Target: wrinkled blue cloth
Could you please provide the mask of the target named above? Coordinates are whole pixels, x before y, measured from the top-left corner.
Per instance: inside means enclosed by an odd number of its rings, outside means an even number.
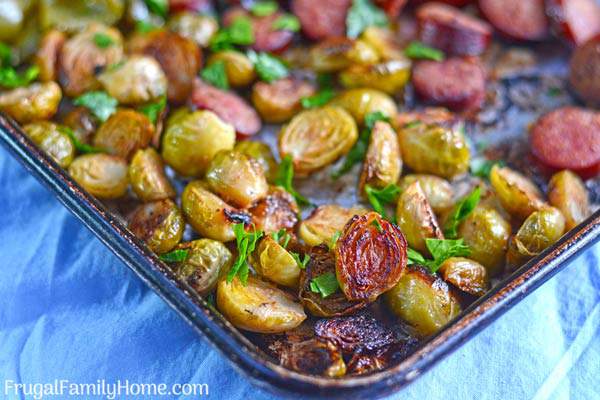
[[[16,161],[2,148],[0,154],[0,184],[2,191],[0,210],[0,398],[14,398],[6,392],[5,381],[40,384],[64,378],[77,383],[125,380],[144,383],[208,383],[210,397],[218,399],[269,399],[271,395],[252,386],[231,367],[228,361],[199,336],[129,270]],[[598,265],[600,245],[584,254],[554,278],[473,339],[393,398],[402,399],[600,399],[600,269]]]

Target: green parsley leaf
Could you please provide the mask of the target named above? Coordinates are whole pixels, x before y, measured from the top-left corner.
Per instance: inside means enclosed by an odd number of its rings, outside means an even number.
[[[465,244],[463,239],[440,239],[426,238],[426,245],[433,258],[433,262],[429,262],[428,265],[432,273],[435,273],[443,262],[449,258],[454,257],[468,257],[471,253],[470,248]]]
[[[147,116],[154,125],[158,119],[158,118],[166,106],[166,96],[161,96],[157,102],[145,104],[138,107],[137,110]]]
[[[221,89],[229,89],[229,84],[226,72],[225,61],[219,60],[205,67],[201,72],[201,76],[203,80],[212,85]]]
[[[272,238],[284,248],[288,248],[287,247],[291,238],[291,236],[283,227],[280,231],[271,233]]]
[[[320,88],[323,89],[333,89],[334,84],[333,80],[335,79],[331,73],[319,73],[317,76],[317,82]]]
[[[388,25],[388,19],[384,11],[372,4],[371,0],[353,0],[352,6],[349,10],[346,18],[347,34],[348,37],[354,39],[358,37],[367,27],[374,26],[384,27]]]
[[[289,71],[286,65],[278,58],[268,53],[262,52],[258,53],[252,50],[248,51],[248,56],[253,63],[260,79],[268,83],[280,79],[287,77],[289,75]]]
[[[329,244],[330,249],[332,249],[336,247],[337,242],[341,236],[342,232],[340,231],[336,231],[330,240],[330,246]]]
[[[246,285],[249,272],[248,257],[255,249],[257,243],[264,233],[261,231],[257,231],[253,228],[253,232],[246,232],[243,223],[233,225],[233,229],[236,239],[236,244],[238,252],[238,256],[235,262],[231,268],[227,276],[227,282],[231,282],[237,274],[243,285]]]
[[[297,32],[300,30],[301,26],[300,22],[297,17],[291,14],[284,14],[275,20],[272,25],[272,29],[277,30],[284,30],[293,32]]]
[[[301,101],[302,106],[307,109],[312,108],[319,107],[324,105],[328,103],[334,96],[334,91],[331,89],[323,89],[314,95],[302,98]]]
[[[137,20],[135,26],[135,30],[140,33],[148,33],[157,29],[159,28],[155,25],[147,21],[139,20]]]
[[[100,148],[81,142],[70,128],[65,126],[60,127],[61,132],[65,133],[71,140],[78,153],[86,154],[99,153],[104,152],[104,150]]]
[[[271,15],[278,10],[278,3],[275,1],[265,0],[261,0],[263,1],[258,1],[253,4],[250,9],[251,13],[258,17],[262,17]]]
[[[365,187],[365,192],[370,203],[374,210],[384,217],[385,219],[389,219],[385,210],[385,205],[394,202],[397,198],[401,190],[397,185],[391,184],[382,189],[377,189],[367,184]]]
[[[411,248],[407,248],[407,259],[408,257],[407,265],[417,264],[418,265],[426,265],[430,261],[425,259],[423,255],[417,251]]]
[[[168,17],[169,7],[169,0],[144,0],[144,1],[150,12],[164,18]]]
[[[326,273],[312,279],[310,283],[310,288],[312,292],[316,293],[320,293],[323,298],[325,298],[336,292],[339,288],[339,284],[336,277],[334,273],[330,272]]]
[[[472,192],[456,204],[452,211],[447,218],[444,227],[444,234],[446,238],[455,239],[458,235],[457,229],[460,223],[466,219],[479,203],[481,196],[481,187],[476,187]]]
[[[417,41],[412,41],[404,50],[404,54],[408,57],[412,59],[425,59],[437,61],[443,61],[445,57],[444,53],[437,49],[428,46],[422,43]]]
[[[83,106],[89,109],[93,115],[95,115],[100,121],[106,121],[116,110],[118,103],[118,101],[103,91],[90,91],[76,98],[73,102],[74,105]]]
[[[235,46],[242,46],[251,45],[255,40],[251,21],[248,17],[240,16],[232,20],[234,21],[230,25],[219,30],[213,37],[210,44],[211,50],[216,51],[231,49]]]
[[[472,158],[470,165],[470,171],[472,175],[477,176],[484,179],[489,180],[490,174],[492,169],[494,165],[499,165],[497,166],[502,167],[506,165],[504,161],[500,160],[488,160],[482,157]]]
[[[277,174],[274,184],[283,188],[295,198],[297,203],[302,206],[302,205],[307,206],[312,204],[308,199],[303,196],[293,188],[293,180],[294,174],[293,163],[292,159],[290,155],[286,155],[282,160],[280,164],[278,169]]]
[[[160,255],[159,258],[161,260],[168,263],[175,263],[182,262],[186,261],[189,255],[189,250],[185,249],[177,249]]]
[[[305,269],[307,265],[310,260],[310,255],[306,253],[304,255],[302,259],[301,259],[299,254],[294,252],[290,252],[291,255],[294,259],[298,265],[299,269]]]
[[[374,219],[371,223],[371,225],[375,226],[379,233],[383,232],[383,229],[380,223],[377,219]]]
[[[383,113],[379,111],[374,112],[368,113],[365,117],[365,125],[367,129],[372,130],[374,126],[377,121],[381,121],[385,122],[390,123],[390,118]]]
[[[1,42],[0,43],[0,66],[3,67],[8,67],[12,65],[12,61],[13,57],[12,49],[7,45]]]
[[[115,43],[112,37],[104,33],[96,33],[93,38],[94,43],[100,48],[106,48],[111,46]]]
[[[0,68],[0,87],[8,88],[10,89],[23,86],[26,86],[37,78],[39,74],[39,68],[36,66],[31,66],[26,69],[23,73],[19,73],[11,66],[4,66]]]

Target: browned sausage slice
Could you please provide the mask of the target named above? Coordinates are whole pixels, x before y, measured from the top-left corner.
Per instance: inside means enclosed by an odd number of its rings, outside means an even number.
[[[550,18],[554,30],[573,44],[580,45],[600,32],[600,5],[594,0],[546,0],[547,14]]]
[[[301,22],[302,30],[310,39],[319,40],[329,37],[336,36],[345,36],[346,26],[345,22],[347,13],[352,3],[352,0],[293,0],[291,4],[291,9]]]
[[[454,7],[442,3],[432,2],[419,7],[416,12],[419,29],[420,40],[429,45],[438,48],[451,55],[480,55],[486,50],[490,43],[492,32],[492,27],[487,23],[469,15]]]
[[[479,7],[481,11],[494,27],[503,34],[513,39],[522,40],[535,41],[542,40],[547,37],[549,29],[549,22],[545,13],[544,0],[479,0]]]
[[[600,105],[600,36],[597,36],[576,49],[573,54],[570,63],[570,74],[569,79],[571,86],[582,100],[591,105]]]
[[[554,110],[540,117],[531,130],[530,135],[531,152],[539,161],[548,167],[559,170],[568,169],[586,178],[594,175],[599,171],[600,163],[600,113],[582,108],[568,106]]]
[[[186,11],[200,13],[205,12],[209,12],[213,9],[213,5],[211,0],[169,0],[169,11],[172,13]]]
[[[440,0],[440,2],[448,4],[457,7],[462,7],[470,3],[472,3],[472,0]],[[413,0],[409,3],[416,5],[425,3],[429,0]]]
[[[416,94],[427,103],[444,106],[454,111],[474,111],[480,108],[485,97],[485,72],[479,61],[469,58],[451,58],[442,62],[424,61],[418,62],[413,69],[413,83]]]
[[[206,109],[211,111],[218,115],[222,120],[232,125],[238,134],[244,137],[253,135],[259,132],[261,128],[261,121],[255,110],[244,100],[235,93],[222,90],[207,84],[199,79],[195,79],[194,86],[191,97],[192,104],[199,109]]]

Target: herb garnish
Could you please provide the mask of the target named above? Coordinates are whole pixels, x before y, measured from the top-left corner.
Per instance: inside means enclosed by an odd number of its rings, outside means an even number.
[[[446,238],[453,239],[457,238],[458,234],[457,230],[460,223],[466,219],[479,203],[481,196],[481,187],[476,187],[471,193],[457,203],[448,217],[444,225],[444,234]]]
[[[428,46],[422,43],[417,41],[412,41],[404,50],[404,54],[408,57],[412,59],[425,59],[437,61],[443,61],[445,57],[444,53],[437,49]]]
[[[96,45],[100,48],[106,48],[111,46],[115,43],[112,37],[104,33],[99,33],[94,34],[93,40]]]
[[[286,65],[278,58],[268,53],[262,52],[256,52],[252,50],[249,50],[247,55],[253,63],[258,76],[262,80],[268,83],[280,79],[287,77],[289,75],[289,71]]]
[[[506,165],[504,161],[500,160],[488,160],[481,157],[471,159],[470,167],[470,171],[472,175],[488,180],[490,176],[491,171],[495,164],[500,167],[504,167]]]
[[[169,10],[169,0],[144,0],[145,3],[149,11],[163,18],[167,17]]]
[[[276,1],[266,0],[261,0],[263,1],[258,1],[253,4],[250,9],[251,13],[256,16],[261,17],[272,15],[274,13],[278,10],[278,4]]]
[[[288,245],[290,240],[291,240],[291,235],[283,228],[277,232],[272,232],[271,237],[285,249]]]
[[[400,187],[395,184],[391,184],[382,189],[377,189],[367,184],[364,189],[370,204],[376,212],[380,214],[384,218],[389,220],[387,214],[385,210],[385,205],[391,203],[395,202],[397,198],[401,191]],[[393,223],[393,217],[392,220]]]
[[[186,261],[189,255],[190,251],[187,249],[177,249],[160,255],[159,258],[161,260],[168,263],[175,263],[182,262]]]
[[[85,93],[78,97],[73,102],[74,105],[83,106],[89,109],[93,115],[94,115],[101,121],[106,121],[116,110],[118,104],[117,100],[106,93],[102,91],[91,91]]]
[[[291,14],[285,14],[280,16],[274,21],[272,25],[272,29],[277,30],[284,30],[293,32],[297,32],[300,30],[301,26],[300,22],[297,17]]]
[[[365,29],[371,26],[376,26],[383,27],[388,26],[388,19],[384,11],[372,4],[371,0],[354,0],[349,10],[346,18],[347,36],[353,39],[357,38]]]
[[[70,128],[65,126],[60,127],[61,132],[65,133],[71,140],[77,152],[84,154],[100,153],[105,151],[103,149],[81,142]]]
[[[229,84],[224,61],[220,60],[208,65],[201,71],[200,75],[204,81],[218,88],[223,89],[229,89]]]
[[[325,298],[336,292],[339,288],[339,283],[334,273],[328,272],[312,279],[310,283],[310,288],[312,292],[316,293],[320,293],[323,298]]]
[[[30,66],[23,73],[18,73],[12,65],[13,55],[11,48],[0,42],[0,87],[11,89],[27,85],[36,79],[39,74],[39,70],[38,66]]]
[[[320,107],[328,103],[334,96],[334,91],[331,89],[324,89],[311,96],[301,98],[301,104],[305,109]]]
[[[302,205],[307,206],[312,204],[307,198],[303,196],[293,188],[293,183],[294,171],[292,158],[290,155],[286,155],[282,160],[278,168],[277,175],[274,184],[283,188],[294,197],[297,203],[302,206]]]
[[[469,247],[465,245],[463,239],[438,239],[428,238],[425,240],[427,248],[434,259],[427,259],[417,251],[410,248],[407,250],[408,264],[416,264],[425,266],[433,273],[437,272],[443,262],[449,258],[454,257],[460,257],[469,256],[471,252]]]
[[[142,113],[148,117],[153,124],[156,124],[159,116],[166,107],[166,96],[161,96],[157,102],[145,104],[138,107],[138,111]]]
[[[238,252],[238,257],[227,275],[227,282],[232,282],[236,274],[244,286],[245,284],[246,286],[249,272],[248,256],[254,251],[258,240],[265,234],[261,231],[258,231],[253,228],[252,232],[246,232],[243,223],[233,225],[233,229],[236,239],[236,244]]]
[[[305,269],[307,265],[310,260],[310,255],[307,253],[305,253],[302,259],[301,259],[299,254],[295,252],[290,252],[291,256],[293,257],[297,264],[300,269]]]
[[[211,50],[216,51],[231,49],[235,46],[244,46],[254,44],[254,36],[252,24],[249,18],[244,16],[239,16],[233,20],[232,24],[219,30],[213,37],[210,44]]]

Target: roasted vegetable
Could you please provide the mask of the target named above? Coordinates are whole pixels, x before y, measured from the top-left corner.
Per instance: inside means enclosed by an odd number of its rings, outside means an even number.
[[[489,283],[487,275],[487,271],[485,267],[477,262],[466,258],[458,257],[451,257],[444,261],[441,265],[439,270],[444,280],[462,291],[475,296],[482,296],[489,289]]]
[[[271,236],[267,235],[260,242],[252,257],[252,265],[258,274],[264,278],[279,285],[285,286],[293,288],[297,288],[301,269],[297,262],[289,251],[281,244]]]
[[[23,127],[23,130],[31,140],[35,142],[37,146],[49,155],[63,168],[67,168],[73,160],[75,156],[75,148],[70,138],[58,124],[46,121],[41,121],[28,124]]]
[[[522,221],[535,211],[540,209],[544,204],[539,190],[534,183],[519,173],[507,167],[501,167],[495,164],[491,171],[490,178],[490,182],[495,193],[503,208],[512,216]]]
[[[208,15],[203,15],[190,12],[181,12],[174,15],[169,19],[168,24],[169,29],[188,39],[192,40],[199,46],[203,48],[208,46],[211,39],[218,30],[219,28],[217,21],[212,17]]]
[[[176,193],[171,183],[165,173],[163,162],[158,153],[152,148],[138,150],[134,155],[129,166],[129,179],[133,190],[141,201],[147,202],[166,199],[175,197]]]
[[[257,141],[246,140],[244,141],[240,141],[235,144],[234,150],[250,157],[257,161],[262,167],[268,182],[272,183],[275,179],[277,172],[277,163],[270,148],[267,144]]]
[[[256,77],[254,66],[251,60],[244,54],[240,52],[232,50],[227,50],[215,53],[210,56],[207,61],[207,67],[219,62],[223,63],[228,83],[233,87],[243,87],[248,85],[254,81]]]
[[[281,364],[287,368],[304,373],[316,375],[321,375],[333,378],[337,378],[346,374],[346,365],[338,348],[330,342],[317,339],[309,339],[302,342],[289,344],[289,350],[283,352],[281,359]]]
[[[342,85],[347,88],[369,87],[393,95],[399,94],[409,80],[411,64],[407,58],[402,60],[392,60],[381,63],[364,65],[354,65],[346,69],[340,73],[339,78]]]
[[[90,144],[92,140],[92,138],[98,127],[98,122],[88,109],[84,107],[73,107],[67,114],[63,116],[62,121],[63,124],[72,130],[74,135],[81,143]]]
[[[167,81],[166,77],[157,61],[153,57],[135,55],[120,64],[109,68],[99,75],[98,79],[109,94],[123,104],[137,104],[150,102],[166,94],[167,88]]]
[[[100,153],[98,154],[88,154],[77,157],[70,165],[68,170],[71,177],[89,193],[94,196],[99,198],[112,199],[121,197],[126,193],[128,186],[128,169],[126,161],[119,157]]]
[[[359,207],[345,208],[338,205],[331,204],[319,206],[315,209],[308,218],[302,221],[299,228],[299,235],[302,240],[310,246],[317,246],[323,243],[333,247],[332,239],[338,234],[338,237],[350,219],[356,215],[363,215],[369,211],[365,208]]]
[[[589,200],[587,190],[581,179],[575,174],[567,170],[554,174],[549,183],[548,194],[548,198],[551,205],[559,209],[565,218],[567,230],[573,229],[588,217],[591,213],[589,204]]]
[[[406,58],[393,32],[388,29],[376,26],[371,26],[364,30],[361,36],[361,39],[366,42],[377,51],[381,59],[386,60],[405,60]]]
[[[54,82],[49,82],[45,83],[34,83],[26,87],[22,87],[0,93],[0,111],[6,113],[20,123],[24,123],[41,120],[45,120],[51,118],[57,111],[62,95],[60,87]]]
[[[169,199],[146,203],[138,207],[134,212],[129,223],[129,228],[137,237],[145,242],[151,250],[159,254],[166,253],[175,247],[182,239],[185,223],[182,214],[174,202]]]
[[[146,116],[138,112],[127,109],[120,109],[109,117],[99,128],[94,138],[93,142],[94,146],[106,150],[108,153],[119,156],[125,159],[130,159],[137,150],[145,148],[148,146],[154,134],[154,126]]]
[[[57,71],[60,52],[67,38],[64,32],[53,29],[45,33],[35,54],[34,61],[39,69],[39,74],[40,80],[44,82],[53,81],[57,79],[58,73]]]
[[[401,155],[396,132],[391,127],[388,123],[381,121],[377,121],[373,127],[371,132],[369,144],[365,157],[359,181],[359,191],[363,192],[366,184],[379,190],[389,185],[396,184],[400,176],[402,165]]]
[[[298,220],[299,209],[292,195],[280,187],[274,186],[270,186],[267,196],[259,201],[251,207],[248,211],[256,228],[267,233],[277,232],[282,229],[290,230],[294,228]]]
[[[354,63],[361,64],[371,64],[376,62],[380,59],[377,53],[368,43],[361,40],[354,40],[342,37],[332,37],[324,40],[313,46],[308,54],[309,64],[316,72],[333,72],[341,70],[348,67]]]
[[[405,191],[410,185],[416,181],[418,181],[420,186],[432,209],[435,213],[439,215],[451,209],[454,203],[453,202],[454,191],[450,183],[444,179],[434,175],[420,174],[409,174],[402,177],[400,184],[401,191]]]
[[[54,27],[62,31],[79,31],[84,29],[95,22],[111,25],[115,23],[120,19],[124,12],[125,4],[124,0],[96,0],[92,2],[86,1],[80,1],[74,2],[70,0],[39,0],[39,20],[43,28]]]
[[[378,90],[366,88],[358,88],[344,91],[332,100],[329,105],[342,107],[351,114],[359,125],[363,125],[365,121],[365,116],[375,112],[380,112],[388,117],[393,121],[396,117],[398,112],[397,107],[394,101],[390,96],[383,92]]]
[[[258,82],[253,86],[252,93],[252,102],[255,107],[261,116],[266,122],[275,123],[285,122],[302,110],[301,99],[315,94],[315,88],[310,84],[297,79],[289,78],[285,78],[270,83],[262,82]]]

